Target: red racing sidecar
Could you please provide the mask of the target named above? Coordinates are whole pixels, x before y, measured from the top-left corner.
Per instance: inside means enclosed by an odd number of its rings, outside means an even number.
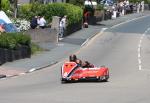
[[[100,67],[86,68],[79,67],[75,62],[65,62],[62,67],[61,70],[61,81],[64,82],[74,81],[87,80],[106,81],[109,79],[109,69],[107,67],[103,66]]]

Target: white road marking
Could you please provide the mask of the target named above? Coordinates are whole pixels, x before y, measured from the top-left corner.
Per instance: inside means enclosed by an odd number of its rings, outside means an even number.
[[[137,49],[138,55],[138,60],[139,70],[144,70],[142,68],[142,64],[141,53],[142,41],[147,32],[150,30],[150,28],[148,28],[142,35],[139,42],[138,47],[138,51]],[[103,28],[100,32],[101,33],[99,33],[95,36],[92,38],[85,41],[86,42],[81,45],[86,47],[95,40],[95,39],[103,33],[107,28]],[[124,22],[117,24],[111,27],[112,28],[114,28],[127,23],[133,21],[146,17],[149,17],[147,16],[141,16],[143,17],[139,17],[134,19],[128,20]],[[76,53],[78,54],[80,51],[80,50]],[[89,41],[90,41],[90,42],[89,43]],[[86,46],[85,45],[86,43]]]
[[[91,38],[90,42],[87,43],[87,45],[94,41],[95,41],[96,38],[104,33],[104,31],[108,29],[109,28],[102,28],[102,30],[92,38]],[[89,40],[88,39],[88,41],[89,41]]]
[[[147,16],[141,16],[143,17],[139,17],[129,20],[128,20],[124,22],[122,22],[111,27],[112,28],[113,28],[117,27],[126,23],[140,19],[145,17],[149,17]]]
[[[27,73],[21,73],[18,75],[25,75]]]
[[[109,28],[102,28],[102,30],[92,38],[88,38],[81,46],[82,47],[87,47],[89,43],[90,44],[96,37],[97,39],[97,36],[99,36],[107,29]],[[146,16],[140,16],[142,17],[138,17],[130,20],[130,19],[124,22],[122,22],[111,27],[112,28],[114,28],[129,22],[134,21],[141,18],[148,17]],[[77,54],[81,51],[80,50],[75,53],[76,54]]]
[[[141,59],[138,59],[139,65],[141,65],[142,61],[141,63]]]
[[[138,58],[142,57],[141,56],[140,52],[138,55]]]
[[[140,64],[139,66],[139,70],[142,70],[142,66]]]
[[[141,50],[141,45],[139,45],[138,48],[138,54],[140,54]]]
[[[85,48],[95,40],[98,36],[102,35],[104,31],[108,29],[109,28],[102,28],[102,30],[94,36],[90,38],[89,38],[82,44],[80,49],[76,52],[75,53],[75,54],[79,54],[82,49]]]
[[[141,47],[141,45],[143,38],[141,38],[139,44],[140,44],[139,47]],[[143,37],[143,36],[142,35],[142,37]]]
[[[36,70],[37,69],[33,68],[28,71],[31,72],[32,72]]]
[[[142,67],[142,61],[141,52],[142,42],[144,37],[150,29],[149,27],[142,35],[140,38],[140,40],[138,46],[138,51],[137,49],[138,53],[138,60],[139,70],[144,70]]]
[[[85,43],[86,45],[89,40],[88,38],[81,46],[81,47],[85,45]]]
[[[143,36],[145,35],[141,36],[141,40],[140,41],[144,40],[143,39]]]

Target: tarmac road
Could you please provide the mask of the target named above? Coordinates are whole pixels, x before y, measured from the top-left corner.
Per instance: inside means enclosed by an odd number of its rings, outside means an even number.
[[[80,50],[77,53],[80,59],[88,60],[97,66],[104,65],[108,66],[110,69],[110,77],[109,82],[102,83],[98,82],[84,82],[65,84],[61,84],[60,79],[60,67],[63,62],[57,64],[39,71],[36,71],[32,73],[18,77],[8,79],[4,79],[0,81],[0,102],[3,103],[63,103],[149,103],[150,101],[149,94],[150,96],[150,71],[149,64],[150,52],[149,46],[150,42],[149,38],[150,32],[150,16],[148,16],[116,26],[109,28],[102,33],[98,34],[93,38]]]

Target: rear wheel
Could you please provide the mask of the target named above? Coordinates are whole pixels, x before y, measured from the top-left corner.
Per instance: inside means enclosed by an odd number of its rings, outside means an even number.
[[[62,84],[67,83],[67,81],[61,81]]]
[[[74,80],[61,80],[62,85],[63,84],[68,83],[74,83],[76,81]]]
[[[101,82],[107,82],[109,78],[109,75],[106,75],[102,77],[99,77],[97,80]]]
[[[106,75],[104,81],[107,82],[109,78],[109,75]]]
[[[105,77],[105,80],[103,81],[107,82],[109,77],[108,76],[107,74]]]
[[[104,81],[107,82],[109,78],[109,71],[107,69],[107,75],[105,75],[105,77]]]

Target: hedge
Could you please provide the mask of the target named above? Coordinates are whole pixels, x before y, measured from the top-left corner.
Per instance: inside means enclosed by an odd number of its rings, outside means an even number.
[[[31,42],[31,40],[29,36],[27,35],[23,35],[25,34],[19,32],[17,33],[2,33],[0,36],[0,48],[15,49],[20,45],[25,45],[30,46]]]
[[[25,4],[21,6],[20,5],[19,12],[19,17],[21,18],[25,18],[29,20],[31,20],[31,18],[38,15],[41,16],[45,16],[45,19],[49,22],[51,22],[52,18],[52,16],[58,16],[62,17],[63,15],[67,15],[68,19],[68,23],[69,25],[75,23],[76,23],[82,20],[83,15],[83,11],[81,7],[70,4],[66,3],[55,3],[45,4],[33,3],[31,4]]]
[[[77,6],[83,7],[84,5],[84,1],[86,0],[66,0],[66,2],[74,5],[79,5]]]
[[[11,9],[10,1],[8,0],[1,0],[1,4],[0,5],[1,5],[1,9],[5,11],[6,12],[8,12],[6,11]]]

